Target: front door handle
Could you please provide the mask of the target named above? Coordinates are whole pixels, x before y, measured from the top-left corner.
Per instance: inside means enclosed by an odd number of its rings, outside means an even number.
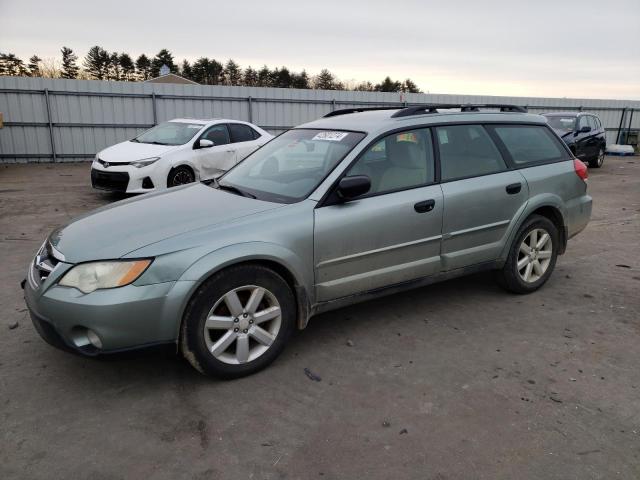
[[[520,192],[522,187],[522,183],[516,183],[506,186],[506,192],[509,194],[516,194]]]
[[[416,203],[414,206],[415,211],[419,213],[425,213],[430,211],[434,209],[435,204],[435,200],[431,199],[430,200],[426,200],[421,202]]]

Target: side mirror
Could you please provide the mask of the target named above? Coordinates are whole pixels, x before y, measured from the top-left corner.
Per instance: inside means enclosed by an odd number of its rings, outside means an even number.
[[[591,131],[591,127],[587,125],[584,126],[579,129],[579,133],[587,133]]]
[[[196,142],[196,148],[209,148],[214,146],[215,145],[213,141],[206,139],[201,139]]]
[[[351,176],[343,177],[339,183],[337,190],[337,194],[342,200],[347,201],[363,195],[369,191],[371,187],[371,182],[369,177],[365,175],[357,175]]]

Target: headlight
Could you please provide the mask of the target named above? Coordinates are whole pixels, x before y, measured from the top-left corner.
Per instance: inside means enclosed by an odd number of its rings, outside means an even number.
[[[151,157],[153,158],[148,158],[135,161],[134,161],[129,164],[137,168],[141,168],[150,165],[154,163],[161,158],[159,157]]]
[[[74,267],[63,276],[58,285],[68,286],[76,288],[84,293],[89,293],[99,289],[113,288],[128,285],[137,279],[146,269],[151,263],[151,259],[127,261],[105,261],[80,264]]]

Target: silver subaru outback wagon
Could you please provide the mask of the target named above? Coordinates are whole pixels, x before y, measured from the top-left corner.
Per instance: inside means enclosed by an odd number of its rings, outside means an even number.
[[[294,328],[303,328],[314,314],[378,296],[477,271],[493,269],[500,284],[513,293],[530,293],[544,285],[569,239],[586,227],[593,203],[587,192],[587,171],[540,116],[528,114],[520,107],[501,105],[424,105],[399,109],[351,109],[337,111],[281,134],[215,181],[204,182],[114,203],[77,219],[49,236],[30,264],[24,287],[26,302],[38,333],[53,345],[90,356],[172,342],[200,372],[226,378],[242,376],[264,368],[279,355]]]

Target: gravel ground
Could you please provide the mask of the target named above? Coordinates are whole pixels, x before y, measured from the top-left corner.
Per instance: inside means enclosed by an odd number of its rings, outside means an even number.
[[[117,198],[90,190],[87,164],[0,166],[0,467],[0,479],[44,479],[71,478],[234,479],[318,478],[327,479],[640,479],[640,157],[609,157],[600,171],[590,171],[589,187],[595,201],[592,221],[584,232],[571,241],[546,287],[527,297],[504,293],[484,274],[458,279],[314,317],[307,329],[296,335],[282,356],[268,370],[241,380],[222,382],[204,378],[171,352],[157,351],[90,360],[55,350],[40,339],[28,319],[19,283],[33,254],[51,229],[86,211]],[[322,379],[314,382],[304,373],[305,367]]]

